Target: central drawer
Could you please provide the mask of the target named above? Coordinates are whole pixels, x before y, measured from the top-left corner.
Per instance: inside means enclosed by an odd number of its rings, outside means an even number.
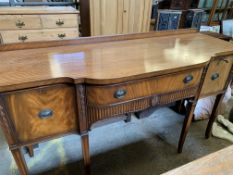
[[[153,78],[144,80],[140,80],[133,82],[119,84],[102,86],[88,86],[86,91],[87,95],[87,101],[89,105],[105,105],[123,102],[129,101],[135,99],[156,95],[159,95],[179,91],[197,86],[200,81],[202,73],[202,69],[191,70],[186,72],[182,72],[175,74],[170,74],[163,76]],[[189,95],[194,95],[193,93]]]
[[[18,139],[23,142],[30,141],[37,139],[63,134],[73,131],[77,131],[77,127],[75,93],[75,89],[73,86],[65,85],[55,85],[55,86],[39,88],[8,93],[4,95],[6,104],[9,112],[10,117]]]

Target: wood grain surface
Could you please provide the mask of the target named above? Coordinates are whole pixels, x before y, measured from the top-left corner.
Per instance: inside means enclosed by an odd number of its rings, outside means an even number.
[[[217,152],[211,154],[199,159],[178,168],[165,173],[161,175],[232,175],[233,173],[233,168],[232,170],[233,164],[233,146],[230,146],[230,147],[223,149]]]
[[[25,14],[52,14],[61,13],[65,14],[74,13],[79,13],[75,8],[71,7],[55,7],[37,6],[33,7],[31,6],[29,7],[0,7],[0,15],[8,15],[15,14],[13,15],[20,14],[18,15]]]
[[[41,138],[59,134],[63,134],[77,130],[77,124],[75,94],[75,88],[71,86],[65,85],[55,85],[57,86],[45,87],[21,91],[14,93],[4,94],[6,103],[9,111],[10,117],[14,126],[15,132],[17,133],[17,137],[20,142],[26,142]],[[46,118],[41,118],[39,114],[44,110],[52,110],[52,115]]]
[[[231,71],[233,60],[233,56],[231,55],[232,56],[224,57],[220,58],[215,60],[210,63],[207,73],[202,89],[201,94],[201,96],[206,96],[212,93],[212,94],[219,91],[225,90],[226,82],[229,76],[230,71]],[[214,74],[218,74],[219,76],[217,79],[213,80],[212,77]]]
[[[217,54],[228,54],[233,51],[233,45],[215,38],[198,33],[192,33],[190,34],[176,34],[168,36],[162,36],[140,39],[117,41],[89,44],[72,45],[56,47],[10,51],[6,51],[0,52],[0,69],[1,73],[0,82],[0,91],[17,90],[17,89],[33,87],[47,84],[51,84],[55,82],[73,82],[78,83],[83,82],[93,84],[105,84],[116,83],[170,73],[197,67],[202,67],[208,63],[211,57]]]
[[[164,94],[181,90],[192,87],[198,86],[199,83],[201,78],[202,73],[202,69],[198,69],[194,70],[190,70],[187,72],[183,72],[176,74],[153,78],[141,81],[129,83],[120,84],[109,86],[90,86],[86,88],[87,96],[87,100],[88,104],[104,105],[108,104],[117,103],[134,99],[151,96],[152,95],[160,94]],[[115,93],[120,90],[124,90],[126,94],[122,98],[118,98],[114,97]],[[188,83],[184,83],[184,79],[188,76],[192,76],[193,80]]]

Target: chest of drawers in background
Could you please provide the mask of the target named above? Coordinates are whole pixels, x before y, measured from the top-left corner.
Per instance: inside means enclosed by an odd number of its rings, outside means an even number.
[[[44,41],[55,40],[70,39],[79,38],[79,21],[78,23],[79,12],[75,8],[71,7],[47,7],[40,6],[36,7],[0,7],[0,43],[3,44],[16,43],[36,41]]]

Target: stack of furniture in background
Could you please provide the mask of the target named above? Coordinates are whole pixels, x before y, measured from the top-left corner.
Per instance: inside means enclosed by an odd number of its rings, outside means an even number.
[[[70,39],[74,39],[79,37],[79,31],[78,18],[79,12],[75,8],[71,7],[53,7],[39,6],[35,7],[0,7],[0,44],[18,43],[36,41],[46,41],[53,40]]]
[[[155,26],[155,30],[175,30],[179,28],[180,20],[182,12],[183,11],[177,10],[158,10],[158,17],[157,24]]]
[[[192,28],[197,29],[199,30],[201,25],[203,13],[204,13],[204,10],[198,9],[199,0],[171,0],[164,0],[159,3],[158,7],[159,9],[163,9],[165,8],[170,10],[158,10],[158,12],[157,21],[155,26],[155,30],[172,30],[180,28]],[[167,24],[164,23],[168,22],[167,23]]]

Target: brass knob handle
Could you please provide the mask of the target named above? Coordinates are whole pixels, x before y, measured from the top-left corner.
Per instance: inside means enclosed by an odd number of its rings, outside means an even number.
[[[190,83],[193,79],[194,78],[193,75],[189,75],[185,77],[183,81],[186,85],[187,84]]]
[[[66,34],[64,33],[62,34],[58,34],[58,36],[61,40],[62,39],[66,37]]]
[[[219,73],[214,73],[213,75],[212,73],[211,80],[213,81],[217,80],[219,77],[220,76]]]
[[[41,110],[38,114],[39,118],[44,119],[45,119],[49,118],[53,116],[53,110],[49,109],[43,109],[45,110]]]
[[[15,25],[19,28],[21,28],[26,25],[25,24],[23,21],[18,20]]]
[[[64,21],[60,19],[57,21],[56,20],[56,25],[60,26],[64,25]]]
[[[127,93],[127,91],[123,89],[121,89],[117,90],[114,94],[114,98],[120,99],[124,97],[125,97],[125,96]]]
[[[26,35],[24,36],[19,36],[18,39],[19,40],[23,42],[27,40],[28,38]]]

